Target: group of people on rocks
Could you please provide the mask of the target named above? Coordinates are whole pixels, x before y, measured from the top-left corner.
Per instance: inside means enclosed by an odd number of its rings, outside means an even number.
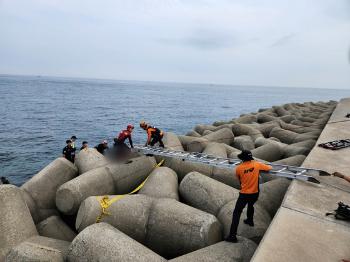
[[[236,167],[236,176],[240,182],[241,188],[232,216],[232,221],[229,234],[225,239],[225,241],[237,243],[237,231],[241,215],[245,207],[247,206],[247,218],[243,222],[249,226],[254,227],[254,205],[259,197],[259,176],[261,171],[270,171],[273,167],[255,160],[254,159],[251,152],[247,150],[243,150],[237,157],[243,162]],[[126,129],[121,131],[118,136],[114,140],[114,148],[116,149],[116,153],[122,155],[130,151],[129,146],[124,142],[128,139],[131,148],[133,148],[132,134],[134,127],[133,125],[128,125]],[[164,147],[162,139],[164,134],[161,130],[155,127],[151,126],[142,120],[140,123],[140,127],[147,132],[147,140],[145,146],[153,146],[158,142],[160,147]],[[67,146],[63,149],[63,153],[66,158],[74,163],[75,149],[75,143],[76,137],[72,136],[71,140],[67,140]],[[108,149],[108,144],[105,139],[102,143],[95,147],[101,154],[104,154],[105,150]],[[350,178],[338,172],[334,172],[333,175],[344,179],[350,183]],[[81,150],[88,147],[88,143],[84,140]]]
[[[112,154],[118,157],[126,155],[130,152],[130,148],[134,148],[132,137],[132,133],[134,129],[133,125],[129,124],[126,129],[121,131],[114,139],[114,144]],[[160,147],[164,147],[164,144],[162,140],[164,133],[159,128],[152,126],[144,121],[140,121],[140,128],[146,131],[147,135],[147,140],[144,146],[153,146],[158,142]],[[75,142],[77,138],[76,136],[72,136],[70,139],[66,140],[66,145],[63,149],[62,154],[66,159],[74,163],[76,151],[76,147]],[[98,152],[104,155],[109,148],[107,140],[103,140],[101,143],[94,147]],[[83,140],[80,150],[83,150],[89,147],[88,142]],[[128,140],[130,147],[126,144],[126,140]]]

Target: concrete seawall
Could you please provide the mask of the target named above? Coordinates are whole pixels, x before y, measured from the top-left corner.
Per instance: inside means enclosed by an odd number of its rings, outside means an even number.
[[[287,262],[301,261],[341,261],[341,259],[350,259],[350,223],[341,220],[337,220],[332,216],[325,216],[325,213],[335,210],[338,202],[342,201],[346,203],[350,203],[350,184],[342,179],[331,176],[326,177],[316,177],[322,183],[318,185],[296,181],[292,182],[286,194],[283,202],[280,208],[254,255],[251,261],[283,261]],[[350,138],[350,119],[344,116],[350,112],[350,97],[340,101],[320,136],[315,146],[307,157],[302,166],[307,167],[320,169],[332,173],[336,171],[349,175],[350,165],[350,148],[335,150],[328,150],[317,146],[318,144],[335,140]]]

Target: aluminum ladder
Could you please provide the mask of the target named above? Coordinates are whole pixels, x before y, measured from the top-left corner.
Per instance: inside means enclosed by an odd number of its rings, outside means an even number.
[[[196,152],[186,152],[167,149],[165,148],[136,145],[134,148],[140,153],[147,155],[151,155],[175,158],[180,159],[184,161],[196,162],[212,166],[216,166],[222,168],[234,169],[238,165],[243,161],[238,159],[217,157],[209,154],[200,153]],[[279,164],[271,163],[266,163],[271,166],[272,166],[272,170],[266,173],[276,176],[299,180],[306,181],[319,184],[321,182],[312,176],[326,176],[331,175],[326,172],[321,170],[291,166]]]

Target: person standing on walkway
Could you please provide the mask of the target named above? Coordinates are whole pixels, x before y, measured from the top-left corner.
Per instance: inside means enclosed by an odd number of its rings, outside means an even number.
[[[229,235],[225,239],[226,241],[233,242],[237,242],[237,238],[236,236],[241,214],[246,205],[248,205],[247,212],[247,217],[244,221],[244,223],[250,226],[254,227],[254,203],[258,200],[259,194],[259,177],[260,171],[268,171],[273,168],[270,166],[254,160],[251,152],[247,150],[243,150],[237,157],[243,162],[236,167],[236,175],[239,180],[241,185],[241,189],[233,212],[232,222]]]
[[[350,183],[350,176],[347,176],[339,172],[335,172],[331,175],[341,178]]]
[[[64,157],[71,162],[74,163],[75,158],[75,154],[76,148],[73,148],[72,145],[72,141],[70,140],[66,140],[66,145],[63,149],[63,153],[62,151],[63,157]]]
[[[159,142],[159,146],[164,148],[164,144],[162,140],[164,133],[159,129],[153,126],[151,126],[147,124],[143,121],[140,122],[140,127],[146,131],[147,133],[147,141],[145,145],[146,146],[151,145],[149,146],[153,146],[158,142]]]

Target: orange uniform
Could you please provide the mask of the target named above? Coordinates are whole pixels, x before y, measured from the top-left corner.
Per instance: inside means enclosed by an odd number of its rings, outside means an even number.
[[[259,191],[259,175],[260,171],[268,171],[272,169],[272,167],[270,166],[254,160],[250,160],[252,161],[246,161],[237,166],[236,171],[236,175],[240,181],[241,185],[241,190],[240,192],[244,194],[251,194],[258,193]]]

